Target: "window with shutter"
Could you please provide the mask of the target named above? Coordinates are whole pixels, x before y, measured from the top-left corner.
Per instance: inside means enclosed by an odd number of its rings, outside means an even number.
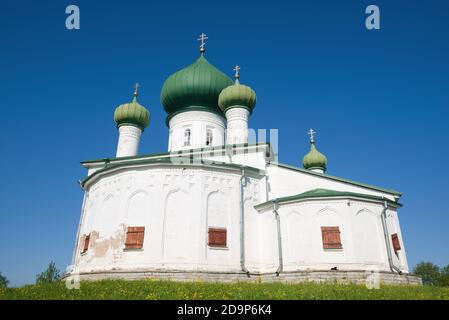
[[[391,235],[392,239],[393,247],[395,252],[399,251],[401,250],[401,246],[399,240],[398,234],[396,233]]]
[[[142,249],[144,240],[145,227],[128,227],[127,230],[125,245],[125,249]]]
[[[208,230],[208,245],[214,247],[226,247],[227,245],[227,232],[226,228],[218,228],[210,227]]]
[[[90,240],[90,233],[89,235],[85,235],[84,239],[83,248],[81,252],[82,253],[84,253],[88,251]]]
[[[342,245],[341,240],[339,227],[321,227],[323,246],[324,249],[342,249]]]

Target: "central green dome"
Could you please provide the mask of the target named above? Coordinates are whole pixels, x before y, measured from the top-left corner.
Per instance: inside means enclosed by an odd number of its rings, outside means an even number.
[[[228,86],[233,85],[233,81],[226,75],[207,61],[203,53],[194,63],[176,72],[166,79],[162,88],[161,95],[161,102],[169,118],[180,112],[191,110],[202,110],[222,114],[221,110],[218,106],[218,98],[221,91]]]

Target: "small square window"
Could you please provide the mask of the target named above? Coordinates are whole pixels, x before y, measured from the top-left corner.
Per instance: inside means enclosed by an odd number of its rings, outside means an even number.
[[[142,249],[144,240],[145,227],[127,227],[127,232],[125,244],[125,249]]]
[[[209,227],[208,232],[208,245],[214,247],[226,247],[227,245],[227,232],[226,228],[221,228]]]
[[[342,245],[341,240],[339,227],[331,227],[327,226],[325,227],[321,227],[323,246],[324,249],[342,249]]]
[[[88,251],[90,240],[90,233],[89,235],[85,235],[84,237],[83,248],[81,252],[82,254]]]
[[[401,249],[401,247],[398,235],[399,234],[395,233],[391,235],[392,239],[393,247],[395,252],[400,251]]]

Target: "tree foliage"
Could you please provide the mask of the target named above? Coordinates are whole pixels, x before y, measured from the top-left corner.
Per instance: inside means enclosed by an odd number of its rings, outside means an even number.
[[[8,287],[9,281],[5,276],[4,277],[0,271],[0,288],[4,288]]]
[[[449,264],[442,268],[441,267],[440,274],[440,285],[445,286],[449,286]]]
[[[416,265],[414,269],[414,273],[422,277],[423,284],[428,285],[443,285],[443,278],[444,278],[443,274],[445,271],[447,279],[449,272],[449,265],[444,268],[440,268],[436,265],[430,262],[421,262]]]
[[[61,278],[60,272],[56,267],[56,266],[54,262],[50,262],[50,263],[46,270],[36,276],[36,284],[42,284],[53,283],[59,281]]]

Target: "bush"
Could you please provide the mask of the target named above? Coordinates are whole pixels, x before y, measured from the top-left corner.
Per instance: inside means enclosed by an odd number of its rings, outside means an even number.
[[[441,268],[434,264],[429,262],[421,262],[416,265],[414,269],[414,273],[422,277],[423,284],[427,285],[442,286],[449,286],[449,265]]]
[[[448,265],[442,268],[441,267],[440,274],[440,281],[439,281],[441,286],[449,286],[449,263]]]
[[[9,281],[5,276],[4,277],[0,271],[0,273],[0,288],[7,288],[9,283]]]
[[[46,270],[36,276],[36,284],[40,285],[43,284],[53,283],[59,281],[61,278],[60,272],[56,267],[55,263],[54,262],[50,262],[50,263]]]

